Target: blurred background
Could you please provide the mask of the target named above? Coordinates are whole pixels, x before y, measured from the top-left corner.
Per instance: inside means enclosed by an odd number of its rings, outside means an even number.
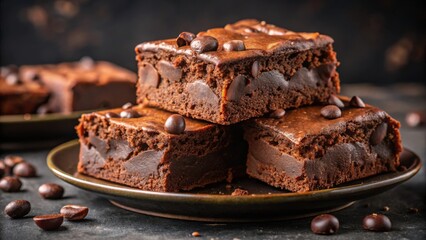
[[[335,49],[341,62],[340,71],[342,83],[374,83],[380,85],[384,84],[413,82],[425,84],[426,46],[426,20],[425,1],[419,0],[406,2],[394,0],[366,1],[265,1],[238,0],[190,1],[181,0],[167,1],[136,1],[122,0],[118,1],[82,0],[22,1],[10,0],[1,0],[0,29],[1,65],[14,64],[38,64],[77,60],[84,56],[111,61],[135,71],[134,48],[139,42],[175,37],[182,31],[198,32],[208,28],[217,27],[245,18],[255,18],[296,31],[318,32],[332,36],[335,41]]]

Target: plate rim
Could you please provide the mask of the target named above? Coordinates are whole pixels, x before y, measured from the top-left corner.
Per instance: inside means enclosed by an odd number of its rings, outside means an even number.
[[[203,201],[209,201],[214,199],[214,202],[226,202],[231,201],[243,204],[249,201],[251,204],[258,201],[264,204],[266,199],[270,202],[279,202],[297,200],[303,199],[307,197],[320,199],[325,198],[330,199],[330,193],[333,193],[333,197],[338,198],[343,195],[344,196],[350,192],[362,192],[367,190],[378,189],[388,186],[393,186],[404,182],[410,179],[418,173],[423,164],[417,154],[407,148],[403,148],[415,156],[415,161],[412,167],[405,172],[390,179],[383,181],[367,183],[359,183],[352,185],[313,191],[302,193],[288,192],[284,193],[262,194],[254,194],[239,196],[199,193],[190,193],[158,192],[143,190],[126,186],[112,186],[88,181],[69,174],[61,169],[54,163],[53,158],[62,151],[79,145],[79,140],[75,139],[59,145],[50,151],[47,157],[47,164],[49,169],[53,172],[55,176],[68,183],[79,188],[103,194],[120,197],[128,197],[134,199],[160,199],[164,201],[174,201],[181,200],[186,201],[191,200],[196,202]],[[103,181],[108,180],[99,179]]]

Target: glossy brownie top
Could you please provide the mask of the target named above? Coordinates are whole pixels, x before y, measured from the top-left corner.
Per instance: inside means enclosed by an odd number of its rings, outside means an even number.
[[[316,48],[320,48],[332,43],[333,39],[331,37],[317,33],[294,32],[265,22],[252,19],[246,19],[227,25],[223,28],[214,28],[197,34],[195,39],[189,38],[186,45],[178,42],[179,38],[140,43],[135,49],[137,54],[144,52],[156,52],[160,50],[171,52],[175,54],[182,54],[196,57],[202,60],[216,64],[220,64],[232,62],[254,57],[270,56],[280,53],[288,53],[302,51]],[[214,39],[202,39],[206,36],[214,37]],[[192,42],[197,39],[201,41],[194,45]],[[200,44],[203,49],[203,44],[208,46],[200,51]]]
[[[345,107],[341,108],[341,116],[333,119],[328,119],[321,115],[321,111],[324,105],[310,106],[289,110],[280,119],[272,118],[258,118],[253,120],[258,125],[272,130],[273,131],[283,135],[292,142],[299,143],[306,137],[318,135],[328,135],[333,132],[345,132],[347,129],[347,124],[351,122],[354,123],[358,123],[368,128],[365,124],[372,121],[382,122],[389,117],[386,112],[370,105],[366,105],[362,108],[349,106],[349,99],[345,97],[341,97]],[[356,135],[355,131],[353,134]]]
[[[133,106],[126,109],[120,108],[105,110],[83,115],[83,117],[89,117],[90,115],[94,117],[99,117],[103,119],[108,119],[111,123],[123,126],[123,127],[141,130],[151,132],[159,132],[165,134],[169,134],[165,129],[165,123],[168,118],[175,113],[172,113],[154,108],[137,105],[138,106]],[[192,132],[201,131],[215,126],[214,124],[202,121],[192,119],[184,117],[185,125],[184,132]]]

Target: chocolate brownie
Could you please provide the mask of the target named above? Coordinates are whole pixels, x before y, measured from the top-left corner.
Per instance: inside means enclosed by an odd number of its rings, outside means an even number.
[[[349,104],[349,99],[342,97],[344,106],[341,110],[336,106],[310,106],[287,111],[282,117],[253,119],[245,123],[245,138],[249,145],[247,164],[247,171],[248,175],[276,187],[296,192],[302,192],[333,187],[338,184],[388,171],[395,171],[399,163],[399,154],[402,149],[399,130],[400,124],[383,111],[370,105],[358,104],[355,97]]]
[[[135,89],[136,76],[133,72],[117,66],[111,63],[102,61],[95,61],[86,57],[77,62],[64,63],[53,65],[27,66],[21,66],[21,73],[24,79],[28,76],[35,76],[52,92],[51,97],[46,106],[47,112],[58,112],[67,113],[84,110],[105,108],[118,107],[127,102],[136,102],[136,87]]]
[[[19,69],[15,66],[6,66],[1,68],[0,73],[0,115],[7,115],[31,113],[35,113],[40,106],[46,102],[49,96],[49,90],[37,81],[24,81],[20,78],[19,73]]]
[[[186,118],[179,115],[152,108],[139,106],[133,107],[125,106],[126,109],[116,109],[97,112],[82,115],[77,130],[80,140],[80,158],[78,166],[78,172],[114,182],[146,190],[168,192],[175,192],[183,190],[188,190],[224,180],[230,181],[235,177],[244,175],[246,151],[247,146],[242,137],[242,130],[234,126],[223,126]]]
[[[333,40],[328,36],[317,33],[298,33],[256,20],[243,20],[236,23],[227,25],[223,28],[216,28],[195,34],[187,32],[180,33],[179,38],[142,43],[135,47],[139,79],[137,85],[138,102],[175,112],[194,118],[224,125],[235,123],[254,117],[259,117],[266,113],[281,108],[286,109],[326,101],[330,95],[338,93],[340,89],[338,74],[335,69],[338,64],[332,45]]]

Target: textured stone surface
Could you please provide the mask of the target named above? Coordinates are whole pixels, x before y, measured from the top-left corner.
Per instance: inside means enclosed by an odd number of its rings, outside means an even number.
[[[212,224],[165,219],[137,214],[114,207],[105,199],[67,184],[56,178],[47,168],[45,162],[48,150],[13,152],[1,150],[0,157],[11,153],[21,155],[36,166],[40,177],[31,179],[22,179],[24,192],[16,193],[6,193],[0,192],[0,206],[2,211],[9,201],[17,199],[25,199],[31,202],[32,210],[24,219],[12,220],[2,213],[0,215],[0,239],[101,239],[195,239],[190,234],[195,231],[201,234],[201,239],[319,239],[318,235],[313,234],[310,229],[311,218],[279,222],[240,224]],[[425,239],[426,235],[426,215],[425,210],[426,190],[426,176],[424,168],[412,179],[393,189],[380,195],[362,200],[347,209],[334,213],[341,223],[338,233],[326,238],[333,239]],[[425,110],[426,102],[426,88],[418,85],[414,86],[405,85],[383,88],[364,85],[349,85],[342,88],[345,95],[359,95],[367,103],[375,105],[387,111],[398,120],[402,121],[406,113],[413,110]],[[79,222],[70,222],[66,221],[58,231],[46,232],[39,229],[32,221],[32,216],[58,212],[62,206],[68,204],[87,205],[90,209],[86,220]],[[402,136],[404,145],[419,155],[424,165],[426,164],[426,127],[420,128],[408,128],[406,124],[402,122]],[[364,216],[373,212],[386,214],[392,220],[393,228],[392,232],[378,233],[365,231],[362,227],[362,220]],[[61,184],[65,189],[64,199],[59,200],[44,200],[38,195],[37,188],[45,182],[53,182]],[[414,214],[406,213],[410,207],[418,208],[420,213]],[[381,211],[384,206],[388,206],[390,210],[386,212]]]

